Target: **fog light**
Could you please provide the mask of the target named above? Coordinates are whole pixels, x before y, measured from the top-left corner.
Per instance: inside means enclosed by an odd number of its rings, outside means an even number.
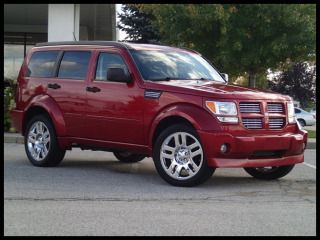
[[[226,153],[228,151],[228,147],[227,144],[222,144],[220,148],[221,153]]]

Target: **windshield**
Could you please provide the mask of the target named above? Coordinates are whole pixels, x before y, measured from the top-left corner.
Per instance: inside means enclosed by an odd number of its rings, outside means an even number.
[[[170,52],[158,50],[130,50],[132,56],[144,80],[156,81],[175,80],[177,79],[182,80],[208,80],[220,82],[225,83],[224,79],[220,75],[208,62],[199,55],[194,53],[183,51],[178,51]]]

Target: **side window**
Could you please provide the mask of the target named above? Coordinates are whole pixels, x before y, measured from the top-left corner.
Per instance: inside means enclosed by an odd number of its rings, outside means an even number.
[[[90,52],[80,51],[65,51],[59,67],[58,78],[82,79],[85,79],[87,74],[88,66],[91,54]]]
[[[126,65],[124,61],[120,55],[111,53],[100,53],[98,58],[98,62],[96,70],[95,80],[105,81],[109,80],[107,78],[107,69],[111,67],[121,67],[126,71],[124,72],[128,73],[128,70]]]
[[[58,56],[59,52],[60,51],[39,51],[33,53],[30,60],[28,64],[28,71],[27,76],[34,77],[53,77],[54,75],[54,66]]]
[[[295,108],[295,113],[301,113],[301,111],[299,109]]]

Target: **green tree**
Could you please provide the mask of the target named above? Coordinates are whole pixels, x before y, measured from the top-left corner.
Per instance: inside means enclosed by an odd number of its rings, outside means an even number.
[[[315,30],[316,4],[194,4],[176,4],[172,5],[164,4],[142,4],[141,9],[154,16],[153,23],[159,30],[162,42],[179,46],[190,47],[204,54],[207,58],[215,63],[223,72],[227,72],[234,76],[248,76],[249,87],[256,87],[256,77],[264,74],[269,68],[276,69],[279,65],[289,60],[293,62],[304,61],[315,59],[315,45],[316,41]]]
[[[301,106],[305,108],[311,103],[315,103],[316,99],[316,66],[311,66],[305,62],[297,63],[287,70],[282,72],[279,76],[275,78],[271,81],[269,81],[269,85],[272,90],[280,93],[289,95],[300,102]]]
[[[159,40],[159,36],[157,28],[151,24],[153,17],[151,14],[145,13],[141,11],[138,4],[126,4],[122,6],[123,13],[118,14],[120,21],[117,26],[121,30],[125,31],[129,35],[126,38],[126,40],[130,39],[139,42],[146,42],[157,41]]]

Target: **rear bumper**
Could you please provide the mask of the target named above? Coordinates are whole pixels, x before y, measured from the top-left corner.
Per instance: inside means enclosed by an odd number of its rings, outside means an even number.
[[[23,134],[22,131],[22,124],[23,116],[24,112],[20,110],[13,110],[10,112],[11,116],[12,124],[15,129],[19,132]]]
[[[303,162],[304,160],[303,152],[307,143],[307,132],[299,129],[297,133],[293,134],[291,133],[287,133],[280,135],[239,136],[234,136],[228,133],[216,133],[200,131],[199,132],[200,137],[209,166],[214,167],[256,167],[277,166],[294,164]],[[227,153],[221,153],[220,148],[222,144],[227,144],[228,149]],[[265,157],[258,152],[271,153],[277,153],[277,154]]]

